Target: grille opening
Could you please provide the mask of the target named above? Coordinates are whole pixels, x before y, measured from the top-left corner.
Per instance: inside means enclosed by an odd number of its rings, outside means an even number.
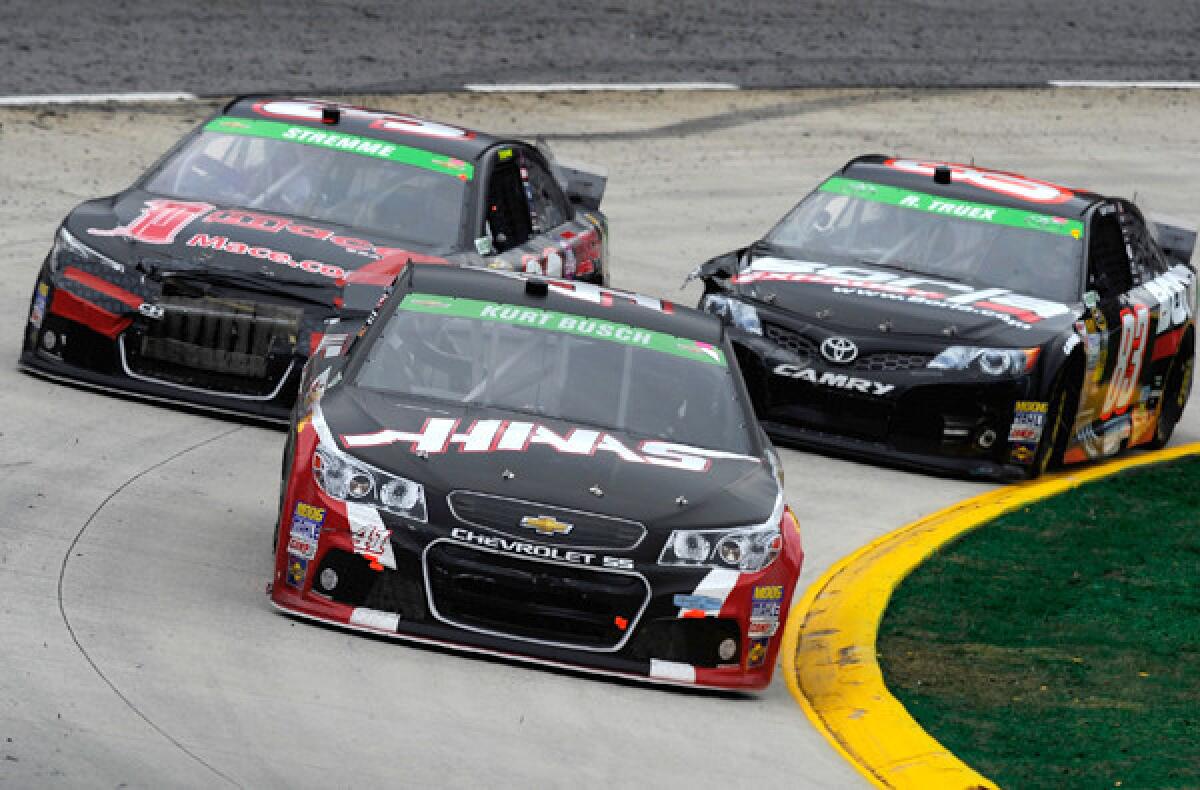
[[[452,624],[508,636],[587,649],[613,650],[619,647],[633,630],[648,598],[648,589],[641,577],[530,560],[448,543],[433,544],[425,554],[425,567],[431,606],[439,618]]]
[[[275,390],[291,365],[303,312],[300,308],[236,297],[177,295],[167,291],[160,301],[163,318],[147,321],[143,330],[124,344],[128,365],[135,373],[163,382],[250,396],[266,396]]]

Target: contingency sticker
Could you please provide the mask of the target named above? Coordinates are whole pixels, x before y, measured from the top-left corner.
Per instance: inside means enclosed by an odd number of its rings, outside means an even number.
[[[642,348],[704,363],[726,367],[726,361],[722,350],[709,344],[606,320],[524,306],[416,293],[406,295],[398,309],[428,314],[442,315],[496,322],[548,331],[559,332]]]
[[[1014,416],[1009,436],[1009,441],[1018,442],[1027,442],[1036,444],[1042,436],[1049,403],[1032,401],[1017,401],[1014,410]]]
[[[769,638],[750,639],[750,647],[747,653],[747,669],[754,669],[760,667],[764,664],[769,643]]]
[[[44,318],[49,290],[49,285],[43,282],[38,285],[29,318],[29,323],[36,329],[40,328]]]
[[[291,586],[301,588],[307,575],[308,563],[315,559],[321,528],[326,516],[326,509],[301,502],[297,502],[290,528],[288,547],[288,559],[286,581]]]

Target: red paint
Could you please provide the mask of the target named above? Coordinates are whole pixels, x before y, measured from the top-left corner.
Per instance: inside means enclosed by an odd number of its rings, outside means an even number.
[[[58,289],[54,292],[49,309],[51,313],[85,326],[113,340],[132,323],[132,319],[114,314],[93,303],[62,289]]]
[[[1152,354],[1152,361],[1156,362],[1162,359],[1173,356],[1178,352],[1186,326],[1181,326],[1158,337],[1155,341]]]
[[[97,276],[83,271],[75,267],[67,267],[63,272],[64,277],[80,283],[91,289],[113,298],[134,309],[138,308],[146,301],[141,297]]]

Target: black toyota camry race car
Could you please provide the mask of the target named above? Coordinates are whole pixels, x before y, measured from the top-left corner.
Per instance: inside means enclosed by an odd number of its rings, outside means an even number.
[[[799,529],[784,500],[778,459],[756,421],[721,323],[694,310],[587,284],[414,263],[352,341],[310,358],[285,455],[271,600],[283,612],[388,636],[668,683],[730,688],[762,688],[769,683],[802,557]]]
[[[605,283],[607,222],[598,209],[605,182],[602,176],[555,162],[545,149],[408,116],[313,100],[246,97],[233,100],[182,140],[131,187],[116,196],[84,202],[67,216],[39,273],[24,334],[20,366],[29,371],[98,388],[283,421],[289,417],[304,360],[322,341],[324,322],[345,310],[368,309],[406,261],[449,261]]]
[[[706,286],[700,305],[733,326],[734,342],[758,414],[769,434],[781,441],[947,473],[996,478],[1032,477],[1058,464],[1105,457],[1131,446],[1163,446],[1181,416],[1191,387],[1195,349],[1196,272],[1191,261],[1197,235],[1176,222],[1151,222],[1130,202],[974,166],[867,156],[854,159],[798,204],[765,238],[751,246],[713,259],[696,270]]]

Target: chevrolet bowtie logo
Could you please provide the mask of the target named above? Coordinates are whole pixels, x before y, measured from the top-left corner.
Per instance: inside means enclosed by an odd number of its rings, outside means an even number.
[[[573,524],[562,522],[551,516],[539,515],[541,516],[526,516],[521,519],[520,524],[523,527],[533,529],[540,535],[564,535],[569,533],[573,528]]]

